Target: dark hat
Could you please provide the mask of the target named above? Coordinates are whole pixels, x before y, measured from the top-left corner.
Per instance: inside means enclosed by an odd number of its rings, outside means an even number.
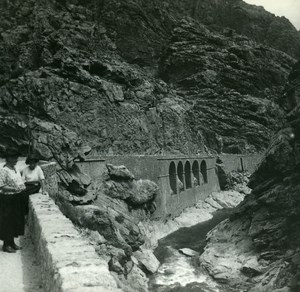
[[[20,156],[20,152],[17,149],[8,147],[9,148],[6,148],[3,152],[1,156],[4,158],[13,157],[18,157]]]
[[[30,154],[26,159],[25,163],[28,164],[32,163],[36,163],[39,162],[40,158],[38,155],[34,154]]]

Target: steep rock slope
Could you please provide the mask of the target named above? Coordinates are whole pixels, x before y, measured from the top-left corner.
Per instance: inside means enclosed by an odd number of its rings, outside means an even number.
[[[261,6],[250,5],[241,0],[195,0],[191,1],[169,0],[168,5],[174,9],[190,16],[204,24],[209,26],[217,30],[221,31],[225,29],[228,33],[232,33],[232,31],[245,35],[252,39],[276,49],[281,50],[297,58],[300,56],[300,35],[296,28],[291,24],[289,20],[284,17],[277,17],[273,14],[267,11]]]
[[[300,34],[292,24],[285,17],[277,17],[273,14],[266,11],[261,7],[248,4],[240,0],[194,0],[190,1],[172,0],[167,0],[163,1],[155,0],[150,2],[145,0],[132,0],[126,1],[116,0],[104,1],[106,0],[98,1],[99,15],[103,24],[107,27],[107,31],[111,38],[115,40],[117,47],[125,58],[131,62],[143,63],[151,66],[156,61],[161,49],[165,44],[171,30],[177,26],[177,20],[186,17],[190,17],[197,21],[210,27],[214,30],[231,34],[235,32],[240,34],[245,35],[251,39],[276,49],[283,51],[296,58],[300,57]],[[90,0],[89,7],[93,7],[96,3]]]
[[[233,34],[230,37],[210,32],[205,26],[195,23],[190,19],[181,22],[179,26],[174,29],[171,39],[161,59],[160,76],[169,83],[175,85],[179,94],[192,105],[188,112],[189,117],[187,120],[197,138],[197,133],[204,133],[207,137],[208,145],[211,149],[217,144],[220,148],[215,150],[233,153],[260,150],[264,149],[273,133],[283,125],[283,113],[278,106],[279,99],[289,66],[293,61],[286,55],[270,48],[266,48],[241,35]],[[208,137],[212,133],[217,133],[217,138],[211,141]]]
[[[285,53],[266,47],[234,33],[218,33],[207,28],[166,2],[126,1],[19,1],[1,1],[0,48],[1,52],[0,93],[0,108],[2,116],[1,148],[12,143],[23,149],[28,149],[28,139],[36,147],[41,147],[36,137],[44,134],[35,127],[31,117],[64,127],[78,136],[78,145],[85,140],[96,152],[113,154],[130,153],[156,154],[160,153],[237,152],[258,151],[264,148],[272,135],[284,122],[282,111],[277,104],[280,92],[283,88],[289,71],[295,60]],[[39,149],[46,158],[52,157],[44,148]],[[14,137],[10,137],[9,133],[14,133]],[[67,142],[63,149],[68,149]]]
[[[300,101],[299,97],[300,71],[300,63],[298,62],[291,73],[286,87],[285,104],[290,125],[280,131],[272,141],[258,169],[251,178],[249,185],[253,190],[240,205],[229,221],[225,221],[214,229],[209,236],[209,242],[204,253],[201,257],[203,264],[215,278],[227,283],[239,290],[243,288],[247,291],[252,287],[252,291],[273,291],[277,289],[286,287],[286,291],[300,291],[300,260],[299,247],[300,201],[299,197],[300,191],[300,135]]]

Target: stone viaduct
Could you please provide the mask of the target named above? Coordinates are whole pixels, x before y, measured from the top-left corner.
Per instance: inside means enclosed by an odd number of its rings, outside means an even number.
[[[158,218],[173,217],[179,215],[184,208],[195,205],[197,201],[203,200],[210,194],[215,191],[219,191],[220,188],[215,168],[216,160],[216,156],[204,156],[198,155],[196,156],[106,156],[90,158],[82,162],[78,162],[79,167],[97,181],[106,169],[106,164],[109,163],[115,165],[124,165],[134,174],[136,179],[149,179],[157,183],[159,187],[159,194],[156,200],[157,209],[152,218]],[[222,160],[227,171],[239,170],[253,172],[260,159],[261,155],[256,154],[250,155],[223,155],[219,156]]]

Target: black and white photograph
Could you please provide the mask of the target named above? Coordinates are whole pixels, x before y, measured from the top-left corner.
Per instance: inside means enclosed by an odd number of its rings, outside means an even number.
[[[300,0],[0,0],[0,292],[300,292]]]

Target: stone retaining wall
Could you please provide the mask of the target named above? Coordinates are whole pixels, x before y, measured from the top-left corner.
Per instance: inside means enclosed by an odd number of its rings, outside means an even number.
[[[88,241],[82,238],[79,233],[74,227],[71,221],[63,215],[50,197],[40,194],[35,194],[30,197],[29,227],[33,239],[37,255],[41,265],[41,273],[44,285],[43,291],[48,292],[109,292],[107,291],[121,292],[114,279],[109,273],[107,263],[98,256],[93,248]]]

